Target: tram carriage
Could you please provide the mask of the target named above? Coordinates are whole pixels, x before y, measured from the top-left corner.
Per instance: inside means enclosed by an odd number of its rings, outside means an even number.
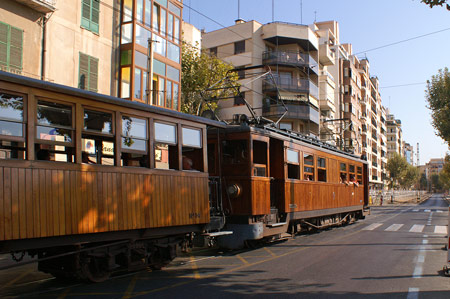
[[[174,258],[176,246],[186,241],[186,235],[211,229],[207,161],[207,125],[224,126],[219,122],[147,105],[128,101],[11,74],[0,71],[0,253],[25,251],[39,258],[39,269],[57,276],[76,276],[95,281],[105,280],[111,271],[117,268],[134,269],[147,266],[158,269]],[[216,209],[212,219],[216,229],[223,225],[223,217],[213,218],[221,212]]]
[[[219,244],[224,247],[239,248],[246,244],[251,245],[256,241],[277,238],[285,232],[295,233],[305,229],[317,229],[353,221],[364,217],[367,212],[368,202],[368,165],[365,160],[314,139],[290,132],[267,127],[260,128],[249,126],[244,122],[239,125],[229,126],[218,133],[214,129],[209,135],[209,147],[220,148],[220,154],[213,159],[209,156],[210,164],[220,165],[224,194],[223,204],[227,217],[226,228],[235,233],[219,238]],[[210,165],[210,175],[219,169]]]

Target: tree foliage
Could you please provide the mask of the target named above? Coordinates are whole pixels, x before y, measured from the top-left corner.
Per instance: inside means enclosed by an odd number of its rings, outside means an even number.
[[[184,43],[182,49],[182,69],[181,88],[182,92],[181,101],[181,111],[190,114],[196,114],[206,108],[200,107],[202,103],[202,98],[215,98],[231,97],[235,95],[235,90],[229,87],[237,85],[238,75],[234,72],[230,72],[233,68],[233,66],[224,62],[217,58],[209,55],[188,44]],[[214,86],[215,91],[205,91]],[[212,105],[214,109],[218,105]]]
[[[445,70],[439,70],[439,74],[432,76],[431,81],[427,81],[426,97],[428,101],[428,108],[431,110],[432,122],[433,127],[437,130],[437,135],[449,143],[450,139],[450,74],[448,68],[443,69]]]
[[[448,189],[446,190],[450,189],[450,155],[448,154],[447,154],[444,161],[444,165],[443,168],[439,174],[439,180],[443,188]]]
[[[435,6],[443,6],[445,3],[446,5],[447,10],[450,10],[450,5],[448,4],[448,0],[422,0],[421,2],[425,3],[426,4],[431,8]]]
[[[419,176],[419,170],[415,167],[409,164],[404,157],[401,156],[397,153],[393,153],[388,161],[387,165],[387,169],[389,173],[389,177],[391,178],[391,187],[397,186],[397,184],[404,188],[408,188],[412,185],[418,180]]]

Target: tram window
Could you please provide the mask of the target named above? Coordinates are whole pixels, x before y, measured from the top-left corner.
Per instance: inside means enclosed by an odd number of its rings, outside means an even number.
[[[340,183],[347,183],[348,181],[347,166],[348,165],[344,163],[340,163]]]
[[[253,175],[256,176],[261,176],[263,177],[267,176],[267,143],[265,142],[254,140],[253,143]]]
[[[157,122],[154,123],[155,141],[154,149],[155,161],[155,168],[162,169],[173,169],[177,170],[178,166],[179,156],[178,158],[177,134],[176,125],[172,124],[168,124]]]
[[[288,179],[300,179],[300,171],[299,154],[298,152],[290,149],[287,149],[287,155],[288,175]]]
[[[0,93],[0,159],[24,159],[25,157],[24,112],[24,102],[23,97],[4,93]]]
[[[224,164],[247,164],[249,155],[248,148],[248,144],[247,140],[224,140],[223,143],[223,160]]]
[[[84,128],[82,136],[82,163],[93,164],[114,165],[114,138],[112,126],[112,113],[84,109]]]
[[[37,120],[36,133],[35,156],[37,160],[42,160],[66,162],[74,162],[73,131],[74,131],[73,127],[72,106],[48,101],[38,100],[37,107]]]
[[[363,184],[363,180],[362,177],[363,179],[362,172],[362,167],[357,167],[357,181],[359,185]]]
[[[201,129],[196,129],[183,127],[182,130],[182,170],[189,170],[202,171],[204,170],[203,163],[202,134]]]
[[[304,175],[303,179],[307,181],[314,181],[315,179],[314,174],[315,170],[314,165],[314,156],[310,154],[304,154],[303,158],[304,166]]]
[[[326,159],[324,158],[318,157],[317,159],[318,177],[318,181],[325,182],[327,181]]]
[[[121,162],[122,166],[149,167],[148,150],[147,146],[148,140],[147,124],[147,120],[129,116],[122,116],[122,147]]]

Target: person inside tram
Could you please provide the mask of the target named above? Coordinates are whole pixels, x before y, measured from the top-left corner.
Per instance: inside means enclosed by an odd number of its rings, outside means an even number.
[[[185,156],[182,157],[183,170],[194,170],[193,167],[193,163],[192,159],[189,158]]]
[[[354,175],[350,175],[350,184],[352,184],[357,187],[359,186],[359,184],[356,179]]]

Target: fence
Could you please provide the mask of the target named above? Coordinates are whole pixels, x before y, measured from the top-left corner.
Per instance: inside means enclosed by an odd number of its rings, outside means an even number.
[[[371,199],[371,205],[380,205],[381,201],[381,197],[383,200],[383,204],[394,203],[404,203],[413,200],[417,200],[417,198],[422,199],[428,193],[427,191],[409,190],[386,190],[382,191],[378,190],[370,190],[369,195]],[[369,202],[370,204],[370,199]]]

